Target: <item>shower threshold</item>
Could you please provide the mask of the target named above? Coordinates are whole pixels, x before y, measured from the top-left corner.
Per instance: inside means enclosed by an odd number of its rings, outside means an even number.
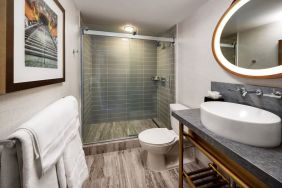
[[[83,134],[83,140],[84,144],[92,143],[105,142],[122,139],[129,138],[136,138],[140,132],[147,129],[154,128],[158,128],[157,124],[151,119],[145,119],[141,120],[135,120],[123,121],[109,122],[93,124],[84,125]]]

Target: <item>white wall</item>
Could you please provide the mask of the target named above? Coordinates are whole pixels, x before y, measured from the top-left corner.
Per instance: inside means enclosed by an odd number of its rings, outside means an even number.
[[[14,129],[34,115],[37,112],[51,103],[67,95],[72,95],[80,100],[80,57],[78,54],[74,55],[72,54],[73,49],[80,49],[80,40],[79,27],[80,14],[78,10],[75,6],[72,0],[59,0],[65,9],[66,17],[66,34],[65,32],[66,40],[66,82],[64,83],[51,85],[22,91],[4,95],[0,96],[0,139],[4,138],[14,130]]]
[[[239,32],[238,36],[238,66],[243,67],[254,69],[258,69],[269,68],[279,66],[278,54],[279,50],[279,40],[281,40],[282,34],[282,23],[281,21],[275,22],[268,24],[263,25],[253,28]],[[256,63],[252,63],[253,60],[256,60]]]
[[[191,107],[198,107],[203,101],[203,99],[210,87],[210,81],[216,81],[234,83],[243,83],[257,85],[271,86],[282,87],[282,79],[265,80],[247,79],[243,79],[230,74],[225,71],[218,65],[213,56],[211,48],[212,35],[215,27],[218,21],[230,4],[231,4],[232,0],[208,0],[207,2],[187,18],[182,22],[177,25],[177,67],[178,76],[177,77],[178,84],[177,85],[177,101]]]

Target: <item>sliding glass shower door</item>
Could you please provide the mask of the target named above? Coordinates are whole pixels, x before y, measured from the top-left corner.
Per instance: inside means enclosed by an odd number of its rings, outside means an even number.
[[[83,139],[85,143],[104,141],[131,137],[135,137],[142,131],[146,129],[158,127],[156,123],[158,115],[158,95],[163,98],[163,94],[158,94],[158,88],[161,87],[160,80],[154,81],[152,78],[157,76],[158,72],[157,56],[159,45],[155,41],[131,39],[112,37],[83,35],[83,40],[83,135]],[[173,82],[171,74],[167,79]],[[168,67],[163,67],[164,71]],[[166,81],[168,86],[169,81]]]

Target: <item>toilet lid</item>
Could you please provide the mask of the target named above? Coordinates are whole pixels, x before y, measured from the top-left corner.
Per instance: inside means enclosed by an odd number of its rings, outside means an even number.
[[[158,145],[167,144],[175,140],[176,136],[171,131],[166,128],[151,128],[153,129],[148,129],[142,132],[138,135],[139,140],[140,140],[143,142],[150,144],[154,144]]]

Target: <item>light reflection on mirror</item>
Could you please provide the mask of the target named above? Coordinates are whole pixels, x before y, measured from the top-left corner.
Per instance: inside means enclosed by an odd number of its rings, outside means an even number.
[[[282,65],[282,0],[251,0],[237,11],[226,24],[221,35],[220,45],[222,53],[229,62],[239,67],[250,69],[262,69],[274,67]]]

